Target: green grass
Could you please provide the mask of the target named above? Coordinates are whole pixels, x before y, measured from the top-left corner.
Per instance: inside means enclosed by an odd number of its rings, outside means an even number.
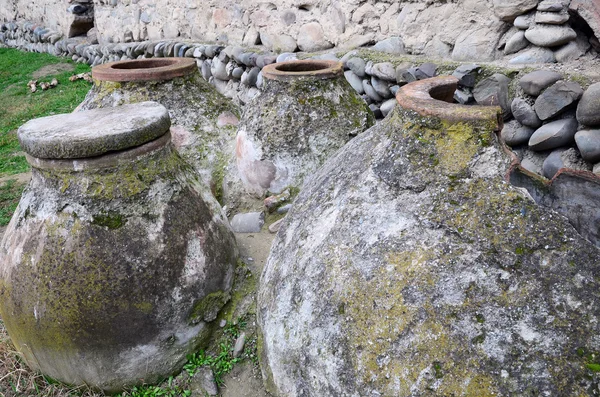
[[[49,76],[39,78],[38,82],[45,81],[49,82],[53,77],[57,78],[59,85],[55,88],[44,91],[40,89],[32,94],[26,84],[33,79],[32,74],[43,66],[62,63],[74,63],[64,59],[45,54],[22,52],[14,49],[0,48],[0,105],[0,159],[0,177],[25,172],[29,169],[23,155],[21,155],[16,133],[18,127],[31,119],[54,114],[71,112],[84,98],[90,87],[89,83],[82,80],[71,82],[67,79],[74,73],[89,72],[90,66],[82,64],[74,64],[75,68],[74,72],[62,72]]]
[[[84,98],[90,87],[90,83],[82,80],[70,82],[69,77],[76,73],[89,72],[90,66],[82,64],[76,64],[66,59],[44,54],[23,52],[14,49],[0,48],[0,177],[27,172],[29,167],[18,143],[16,131],[18,127],[31,119],[54,114],[71,112]],[[0,226],[6,225],[12,215],[24,186],[13,182],[0,183],[1,196],[0,201]],[[74,71],[61,72],[36,79],[40,82],[44,81],[49,82],[55,77],[59,83],[57,87],[44,91],[39,88],[37,92],[31,93],[27,84],[33,77],[33,73],[44,66],[66,63],[74,64]]]
[[[0,226],[4,226],[8,224],[18,204],[23,189],[26,184],[20,184],[15,179],[10,179],[0,186]]]

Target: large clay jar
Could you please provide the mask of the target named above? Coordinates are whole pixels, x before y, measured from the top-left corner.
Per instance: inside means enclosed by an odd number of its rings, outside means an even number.
[[[334,153],[353,137],[370,127],[374,122],[374,118],[363,99],[353,90],[344,77],[342,64],[338,62],[306,60],[284,62],[265,66],[262,71],[264,81],[261,93],[247,104],[238,131],[236,145],[237,164],[241,179],[249,192],[259,196],[268,191],[277,193],[288,187],[301,187],[305,177],[312,174]]]
[[[276,237],[262,275],[258,295],[258,320],[262,335],[259,342],[262,368],[268,388],[277,396],[580,396],[597,394],[600,341],[600,250],[575,231],[566,218],[543,206],[538,206],[525,190],[511,186],[504,180],[511,160],[500,148],[496,134],[500,108],[449,104],[458,81],[452,77],[440,77],[407,84],[397,93],[398,107],[381,123],[351,141],[306,182]]]
[[[187,163],[182,160],[170,143],[168,111],[154,101],[137,104],[52,116],[30,121],[19,129],[19,139],[32,169],[32,178],[5,233],[0,246],[0,313],[14,344],[30,367],[62,382],[113,391],[136,384],[154,382],[180,370],[188,355],[205,343],[220,309],[229,298],[237,252],[232,232],[218,204]]]
[[[229,100],[218,92],[201,77],[194,58],[151,58],[135,60],[114,62],[97,66],[92,69],[94,85],[78,109],[84,110],[147,101],[157,101],[167,108],[173,122],[172,133],[173,143],[184,159],[191,163],[209,185],[215,194],[220,200],[224,168],[233,154],[239,114],[239,109]]]

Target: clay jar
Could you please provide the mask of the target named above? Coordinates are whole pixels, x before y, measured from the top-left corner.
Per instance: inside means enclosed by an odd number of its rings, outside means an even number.
[[[136,384],[155,382],[180,370],[188,355],[206,343],[219,311],[228,299],[237,252],[234,237],[218,204],[187,163],[180,158],[170,142],[168,111],[156,102],[145,102],[118,107],[84,111],[32,120],[18,130],[19,139],[32,169],[32,179],[25,191],[0,245],[0,314],[15,346],[30,367],[60,381],[114,392]]]
[[[151,100],[161,103],[168,109],[173,122],[172,135],[173,144],[185,159],[193,165],[204,181],[208,183],[216,196],[220,199],[223,168],[233,153],[235,136],[237,129],[239,110],[232,102],[218,92],[201,77],[194,59],[188,58],[152,58],[108,63],[94,67],[92,71],[94,85],[79,108],[83,110],[106,107]]]
[[[264,79],[263,92],[248,103],[244,111],[236,139],[236,153],[238,170],[246,189],[259,197],[267,191],[277,193],[290,186],[300,188],[306,176],[313,174],[330,156],[352,138],[372,125],[375,121],[366,104],[345,80],[341,62],[305,60],[278,63],[265,66],[262,71]]]
[[[447,396],[588,395],[598,382],[587,352],[599,352],[600,282],[597,276],[600,250],[575,231],[566,218],[534,202],[524,189],[513,187],[504,178],[512,160],[504,154],[496,135],[501,110],[497,107],[466,106],[450,103],[458,79],[448,76],[408,83],[397,94],[398,105],[383,121],[349,142],[308,179],[278,231],[262,274],[257,299],[261,365],[268,390],[278,396]]]

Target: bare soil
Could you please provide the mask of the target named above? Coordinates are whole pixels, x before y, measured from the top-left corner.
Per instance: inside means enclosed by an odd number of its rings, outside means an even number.
[[[66,63],[58,63],[44,66],[37,70],[38,71],[33,72],[32,77],[35,79],[37,79],[58,74],[69,71],[73,71],[76,67],[74,65]]]

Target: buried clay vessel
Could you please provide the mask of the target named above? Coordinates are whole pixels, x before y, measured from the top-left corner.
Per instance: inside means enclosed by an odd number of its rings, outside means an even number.
[[[314,173],[328,158],[353,137],[370,127],[374,122],[374,117],[363,100],[344,79],[342,63],[331,61],[301,60],[278,63],[265,66],[262,71],[264,79],[263,92],[248,103],[243,114],[236,140],[236,155],[239,174],[248,192],[260,196],[267,192],[279,193],[287,187],[301,187],[305,177]]]
[[[203,181],[209,184],[215,196],[221,197],[223,168],[234,150],[234,141],[238,123],[239,109],[228,99],[219,93],[201,77],[194,59],[188,58],[152,58],[108,63],[94,67],[92,71],[94,85],[78,109],[83,110],[147,101],[156,101],[168,108],[173,124],[171,131],[173,143],[182,156],[201,174]]]
[[[219,311],[229,298],[237,251],[233,234],[217,202],[193,170],[172,147],[168,130],[170,122],[167,110],[154,101],[116,107],[84,111],[32,120],[19,129],[19,139],[32,169],[32,179],[24,193],[0,245],[0,314],[15,346],[30,367],[62,382],[115,392],[136,384],[157,382],[182,368],[187,356],[206,343]]]
[[[600,312],[599,251],[558,214],[535,203],[526,192],[507,183],[505,176],[511,161],[502,150],[497,138],[499,107],[462,106],[441,101],[450,99],[458,81],[452,77],[441,77],[407,84],[397,94],[399,104],[385,120],[351,141],[307,181],[278,232],[260,280],[258,295],[259,350],[265,383],[275,396],[440,396],[593,395],[598,385],[597,360]]]

